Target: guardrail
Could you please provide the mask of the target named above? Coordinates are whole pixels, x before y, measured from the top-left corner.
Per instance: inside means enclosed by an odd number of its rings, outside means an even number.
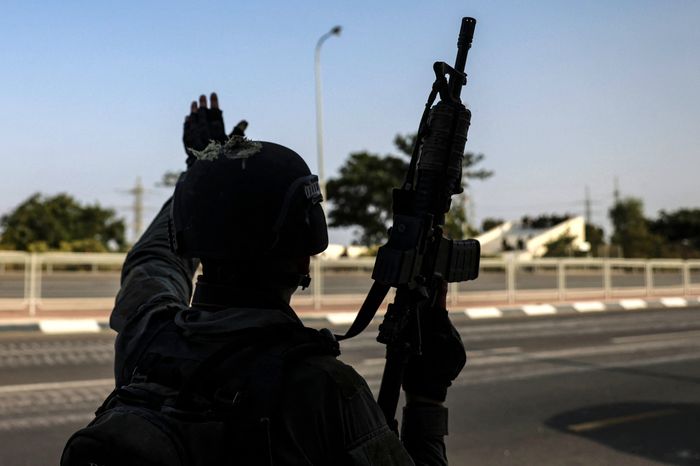
[[[450,286],[449,301],[450,306],[526,302],[548,302],[584,299],[607,299],[629,297],[700,295],[700,260],[647,259],[538,259],[523,261],[483,258],[479,280]],[[119,286],[119,273],[125,254],[63,253],[29,253],[0,250],[0,311],[26,312],[31,316],[44,311],[110,310]],[[312,264],[312,286],[296,293],[293,300],[293,306],[311,309],[351,309],[361,303],[371,284],[370,274],[374,264],[374,258],[344,259],[333,260],[313,259]]]

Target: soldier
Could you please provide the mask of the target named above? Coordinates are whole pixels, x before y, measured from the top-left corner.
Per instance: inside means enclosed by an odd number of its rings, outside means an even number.
[[[337,360],[338,346],[330,333],[306,329],[288,304],[298,286],[309,286],[309,257],[325,250],[328,240],[318,181],[298,154],[281,145],[244,139],[241,127],[227,138],[216,94],[211,94],[209,107],[205,96],[193,104],[183,127],[188,169],[179,179],[175,192],[128,255],[123,267],[121,286],[109,324],[116,331],[115,390],[100,409],[91,425],[75,434],[64,451],[62,465],[152,464],[401,465],[415,464],[438,465],[447,463],[443,437],[447,432],[447,409],[442,406],[447,388],[465,363],[464,348],[442,305],[427,326],[432,334],[424,336],[424,354],[409,361],[404,386],[408,401],[403,413],[402,440],[389,428],[364,379],[349,366]],[[192,293],[192,279],[201,260],[202,272]]]

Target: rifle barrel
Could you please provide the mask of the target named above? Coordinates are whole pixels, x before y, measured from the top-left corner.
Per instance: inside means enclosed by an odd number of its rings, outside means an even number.
[[[476,23],[476,19],[469,17],[464,17],[462,20],[460,32],[457,44],[458,48],[454,69],[460,72],[464,72],[468,53],[472,43]],[[450,90],[453,97],[458,98],[461,93],[461,89],[464,84],[463,80],[455,77],[451,75],[449,83]]]

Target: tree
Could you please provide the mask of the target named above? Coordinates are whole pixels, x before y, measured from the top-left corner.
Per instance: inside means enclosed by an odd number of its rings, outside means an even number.
[[[649,227],[649,221],[643,216],[643,202],[639,199],[630,197],[620,200],[610,209],[609,214],[614,230],[610,243],[620,246],[624,257],[633,258],[661,257],[663,252],[663,242],[661,237],[650,232]]]
[[[393,156],[382,157],[368,152],[357,152],[351,154],[346,162],[340,169],[339,177],[328,181],[327,186],[328,199],[333,202],[328,214],[330,227],[355,226],[360,227],[360,235],[356,240],[361,244],[369,246],[381,243],[386,236],[386,229],[391,216],[392,195],[391,190],[402,182],[407,165],[405,161]]]
[[[691,258],[700,257],[700,209],[690,209],[684,208],[672,212],[660,211],[657,219],[648,222],[649,230],[653,233],[663,238],[665,245],[665,255],[674,257]]]
[[[545,229],[550,228],[573,217],[573,215],[569,214],[560,215],[556,214],[546,215],[548,214],[543,214],[536,217],[525,216],[520,219],[523,227],[535,229]]]
[[[459,239],[466,237],[472,237],[479,233],[469,224],[467,216],[467,195],[463,192],[453,197],[450,209],[445,217],[444,232],[447,237]]]
[[[110,209],[103,209],[98,204],[90,205],[82,205],[66,193],[50,197],[44,197],[36,192],[9,214],[0,218],[1,235],[0,244],[3,248],[36,251],[54,250],[96,252],[118,249],[122,249],[126,246],[125,235],[125,226],[123,220],[115,218],[115,212]]]
[[[543,257],[565,257],[573,255],[574,251],[573,252],[572,244],[576,237],[568,234],[564,234],[559,237],[545,244],[547,250]]]
[[[502,219],[492,218],[485,218],[482,222],[482,232],[485,232],[501,225],[506,222]]]
[[[156,185],[160,187],[170,188],[175,187],[180,176],[181,176],[182,172],[174,171],[166,171],[162,176],[161,181]]]
[[[590,245],[590,250],[593,256],[598,256],[600,251],[601,247],[605,245],[605,236],[603,228],[593,224],[585,224],[585,234],[586,240]]]
[[[328,213],[330,227],[355,227],[359,229],[355,241],[368,247],[384,242],[391,217],[392,189],[402,184],[409,162],[407,158],[393,155],[382,156],[364,151],[352,153],[340,170],[339,177],[328,180],[327,187],[327,199],[332,203]],[[448,236],[459,238],[474,233],[469,227],[466,215],[466,195],[463,193],[453,198],[452,207],[446,216],[445,231]],[[492,176],[493,171],[473,168],[484,159],[484,154],[475,154],[467,152],[464,156],[463,165],[463,184],[472,179],[484,179]],[[401,155],[410,157],[416,138],[416,134],[399,135],[394,138],[394,144]]]

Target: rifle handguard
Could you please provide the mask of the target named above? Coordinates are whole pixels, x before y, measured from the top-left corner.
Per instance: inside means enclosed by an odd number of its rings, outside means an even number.
[[[451,240],[446,238],[442,238],[435,266],[435,273],[442,276],[444,280],[450,283],[456,283],[476,279],[479,273],[480,253],[480,243],[476,240],[472,239],[462,240]]]

